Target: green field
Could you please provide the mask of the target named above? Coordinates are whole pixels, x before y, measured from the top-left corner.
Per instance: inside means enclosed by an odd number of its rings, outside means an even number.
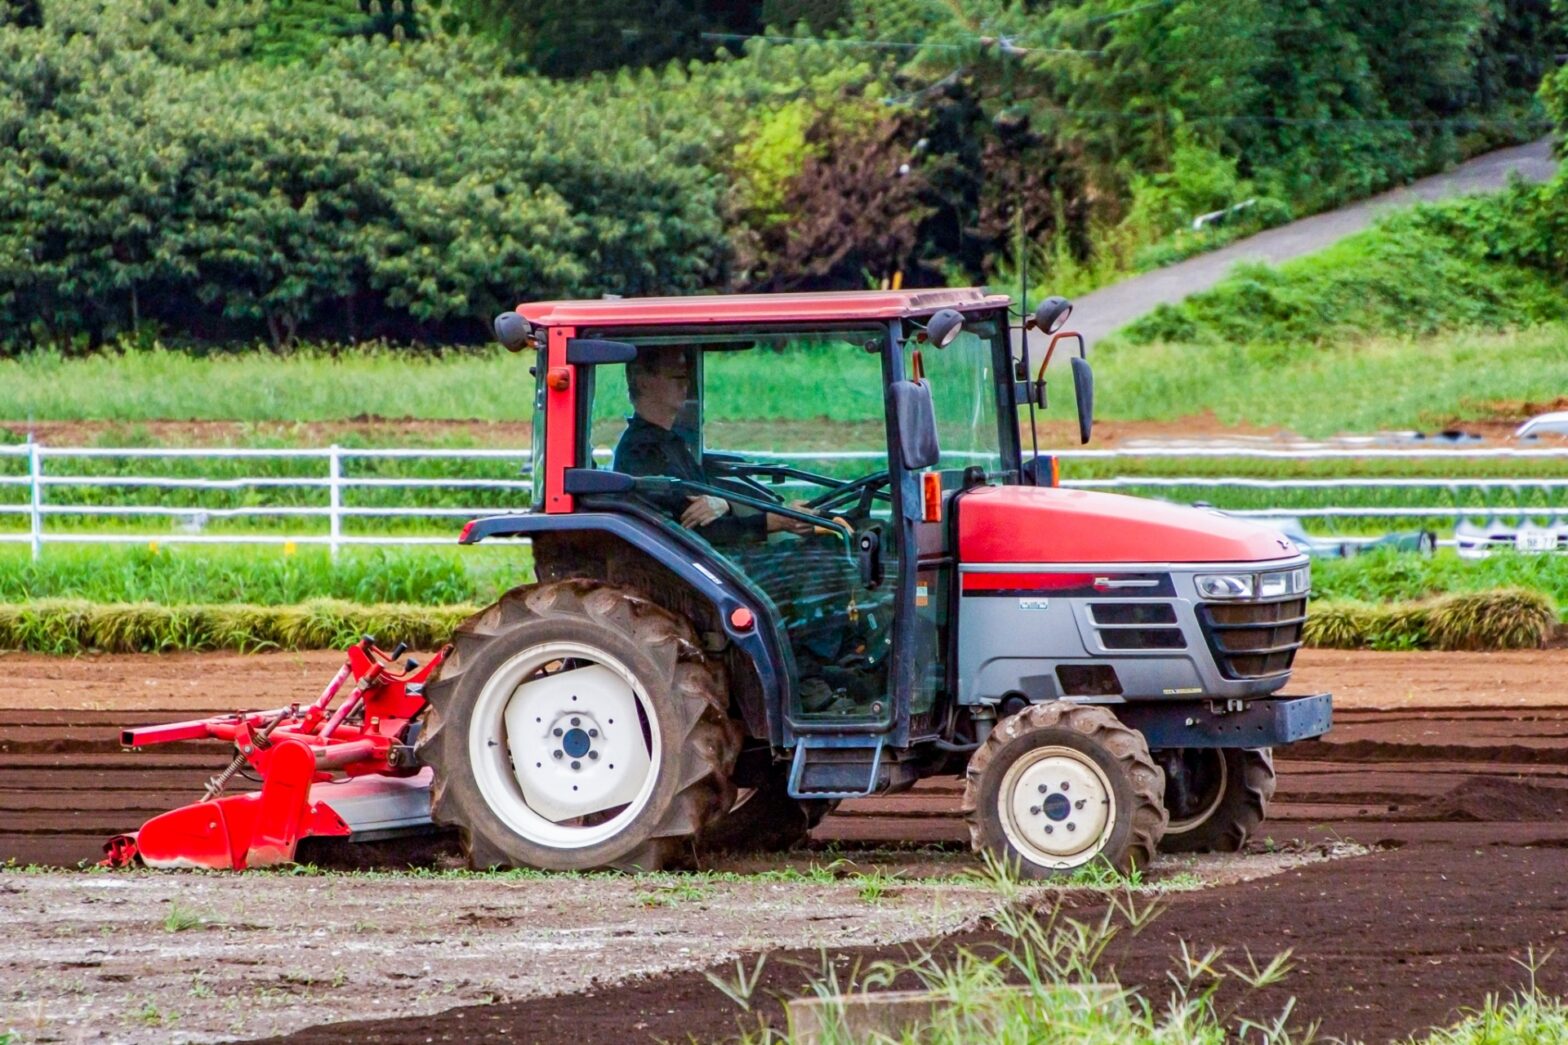
[[[500,541],[472,547],[346,548],[333,560],[323,547],[301,547],[291,551],[279,546],[175,546],[151,543],[131,546],[50,546],[36,563],[24,545],[0,545],[0,603],[22,603],[38,599],[73,599],[107,603],[151,601],[170,605],[228,603],[287,606],[319,598],[368,603],[413,603],[431,605],[490,602],[512,586],[532,580],[533,562],[529,547]]]

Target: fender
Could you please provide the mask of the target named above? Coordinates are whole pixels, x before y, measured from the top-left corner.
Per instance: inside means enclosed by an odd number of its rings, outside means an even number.
[[[793,661],[780,616],[770,599],[754,587],[729,564],[695,539],[685,540],[669,528],[628,514],[624,504],[615,512],[580,511],[569,514],[522,513],[485,517],[468,521],[459,538],[459,544],[474,544],[493,537],[530,537],[544,533],[601,532],[645,554],[681,579],[711,605],[724,635],[750,659],[762,687],[761,700],[741,689],[737,697],[748,732],[777,746],[783,741],[782,712],[793,672]],[[750,626],[736,626],[737,619],[744,623],[749,613]]]

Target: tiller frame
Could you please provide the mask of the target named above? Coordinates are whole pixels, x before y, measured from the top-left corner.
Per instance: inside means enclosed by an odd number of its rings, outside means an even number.
[[[408,648],[402,643],[388,654],[368,635],[346,650],[346,661],[312,704],[122,730],[121,745],[131,749],[188,740],[220,739],[233,743],[236,752],[228,766],[209,780],[201,800],[150,819],[136,834],[117,836],[105,844],[103,866],[124,867],[138,863],[163,868],[247,869],[293,862],[299,841],[310,836],[368,841],[429,829],[430,770],[419,766],[414,755],[425,682],[452,651],[446,645],[421,666],[413,660],[397,664]],[[225,796],[228,783],[249,766],[261,780],[260,790]],[[333,702],[351,677],[356,681],[348,696],[333,708]]]

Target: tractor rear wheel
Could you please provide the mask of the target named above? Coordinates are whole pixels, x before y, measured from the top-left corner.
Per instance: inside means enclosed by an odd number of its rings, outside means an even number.
[[[733,808],[709,823],[699,840],[701,848],[716,852],[783,852],[802,844],[809,834],[838,803],[830,800],[802,800],[789,797],[787,789],[788,766],[776,765],[769,768],[755,788],[740,789]]]
[[[1059,702],[1031,706],[1001,720],[969,761],[963,805],[973,847],[1016,867],[1023,877],[1042,878],[1102,862],[1123,875],[1146,865],[1153,857],[1168,818],[1162,803],[1164,779],[1141,733],[1124,725],[1104,708]]]
[[[1166,773],[1165,803],[1170,813],[1170,823],[1161,842],[1162,851],[1177,853],[1210,852],[1238,852],[1265,817],[1277,783],[1270,749],[1239,749],[1191,748],[1158,751],[1155,757]]]
[[[519,588],[460,626],[453,639],[455,650],[426,688],[429,709],[418,747],[420,759],[433,767],[432,816],[437,824],[457,827],[471,867],[524,866],[555,870],[606,868],[657,870],[687,852],[706,822],[735,801],[731,774],[741,741],[740,725],[729,718],[722,668],[704,657],[691,624],[633,592],[586,579]]]

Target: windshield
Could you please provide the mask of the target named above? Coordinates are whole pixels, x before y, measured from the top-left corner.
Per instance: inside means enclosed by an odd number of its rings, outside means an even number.
[[[923,345],[921,355],[925,374],[930,384],[941,450],[938,470],[959,470],[977,464],[991,477],[1008,470],[1000,438],[996,376],[994,372],[993,342],[998,330],[995,320],[970,320],[955,340],[942,350]],[[906,373],[915,343],[906,341]]]

